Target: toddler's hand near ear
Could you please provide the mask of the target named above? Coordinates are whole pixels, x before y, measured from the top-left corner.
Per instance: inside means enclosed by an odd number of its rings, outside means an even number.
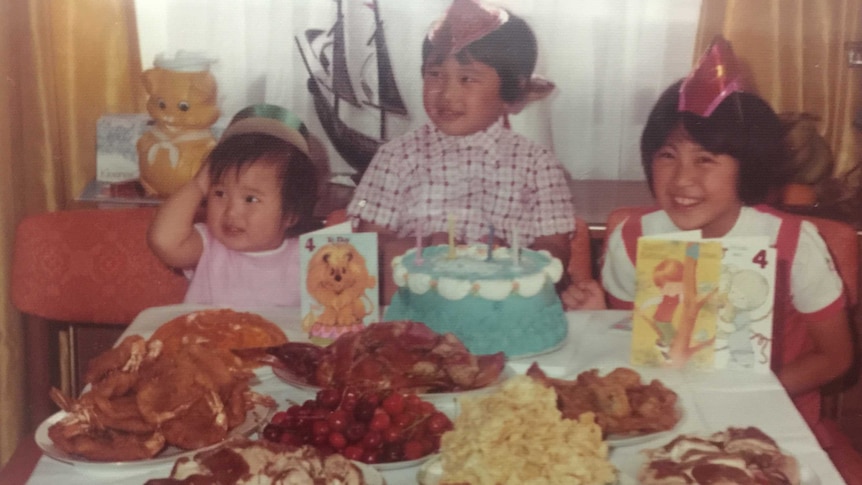
[[[597,281],[591,279],[574,283],[568,286],[560,295],[563,305],[566,310],[595,310],[606,309],[605,296],[604,291]]]

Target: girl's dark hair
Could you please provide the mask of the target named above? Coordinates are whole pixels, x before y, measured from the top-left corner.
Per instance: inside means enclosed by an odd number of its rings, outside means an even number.
[[[259,161],[276,165],[281,191],[281,208],[283,214],[295,214],[298,222],[286,231],[286,236],[294,236],[315,228],[313,212],[317,199],[318,183],[316,169],[308,156],[292,144],[274,136],[256,133],[248,133],[235,135],[218,143],[208,156],[210,181],[219,182],[230,171],[240,172],[245,168]]]
[[[537,42],[534,33],[527,23],[519,17],[509,13],[509,19],[497,29],[466,46],[454,55],[461,64],[473,61],[481,62],[494,68],[501,81],[500,96],[507,103],[516,102],[524,96],[526,83],[531,77],[535,68],[538,54]],[[427,66],[444,63],[446,53],[435,50],[435,46],[426,35],[422,49],[422,70]]]
[[[733,93],[723,100],[707,118],[678,110],[681,80],[668,87],[653,107],[641,137],[641,156],[645,174],[652,191],[652,160],[669,135],[677,126],[681,126],[693,140],[712,153],[730,155],[739,161],[739,173],[737,183],[737,195],[746,206],[765,202],[775,189],[783,185],[787,179],[788,152],[784,143],[785,130],[776,114],[766,102],[754,94],[739,92]]]

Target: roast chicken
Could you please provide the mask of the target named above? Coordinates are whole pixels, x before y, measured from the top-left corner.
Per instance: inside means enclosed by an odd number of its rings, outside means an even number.
[[[502,352],[488,355],[472,355],[459,339],[451,334],[438,334],[422,323],[409,321],[373,323],[361,331],[344,334],[326,347],[319,347],[309,343],[293,342],[278,346],[258,350],[258,358],[274,366],[293,379],[309,385],[339,388],[349,387],[373,390],[389,389],[417,393],[451,392],[482,388],[497,381],[505,366],[506,358]],[[247,349],[237,351],[247,359],[251,353]]]

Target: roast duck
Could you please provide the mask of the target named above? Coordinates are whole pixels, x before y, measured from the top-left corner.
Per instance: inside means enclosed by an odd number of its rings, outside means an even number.
[[[114,348],[101,354],[90,362],[85,379],[90,388],[78,398],[71,398],[54,388],[50,396],[67,414],[48,428],[48,435],[58,450],[94,461],[130,461],[151,458],[170,445],[185,450],[197,449],[223,441],[230,431],[245,421],[247,412],[259,403],[268,407],[276,407],[273,399],[250,390],[249,381],[254,374],[243,368],[239,359],[228,351],[193,343],[168,351],[161,340],[147,340],[139,335],[131,335]]]
[[[252,358],[271,365],[282,378],[313,386],[340,388],[348,387],[372,390],[394,390],[419,393],[452,392],[481,388],[496,382],[505,366],[506,358],[503,352],[489,355],[473,355],[456,336],[449,334],[438,334],[422,323],[409,321],[373,323],[361,331],[344,334],[326,347],[300,342],[292,342],[267,348],[234,350],[245,359]]]

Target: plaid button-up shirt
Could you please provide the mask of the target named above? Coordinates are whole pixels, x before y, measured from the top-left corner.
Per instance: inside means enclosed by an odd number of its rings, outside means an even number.
[[[454,215],[456,236],[460,240],[473,243],[489,233],[489,224],[493,224],[496,236],[510,242],[513,229],[517,228],[521,245],[529,246],[536,237],[574,232],[575,212],[565,170],[551,152],[525,137],[508,129],[499,121],[487,129],[467,136],[448,136],[429,123],[390,142],[380,148],[363,177],[348,208],[350,217],[386,227],[404,237],[411,235],[448,231],[448,218]]]

